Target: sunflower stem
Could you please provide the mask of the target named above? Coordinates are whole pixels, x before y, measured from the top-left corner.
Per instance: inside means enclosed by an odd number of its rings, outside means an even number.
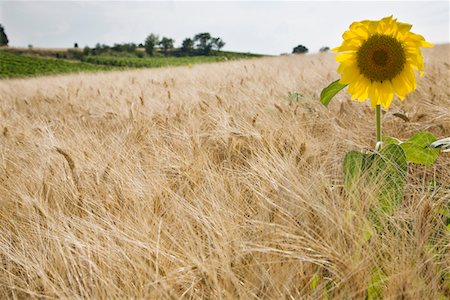
[[[382,135],[381,116],[381,105],[376,105],[376,145],[375,150],[378,151],[381,146],[382,140]]]

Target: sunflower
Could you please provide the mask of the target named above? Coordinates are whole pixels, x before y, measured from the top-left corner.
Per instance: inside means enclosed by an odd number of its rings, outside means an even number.
[[[333,52],[343,52],[335,57],[340,64],[338,71],[342,75],[339,83],[349,85],[348,93],[352,95],[352,100],[364,101],[369,97],[373,106],[381,105],[385,108],[389,107],[395,94],[402,100],[417,87],[414,69],[418,69],[423,76],[424,62],[420,48],[434,46],[425,40],[423,36],[410,32],[412,25],[399,22],[391,16],[377,21],[366,20],[352,23],[348,31],[344,32],[342,45],[332,50]]]

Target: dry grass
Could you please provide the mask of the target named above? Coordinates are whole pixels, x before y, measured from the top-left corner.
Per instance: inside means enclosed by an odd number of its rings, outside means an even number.
[[[337,78],[332,54],[281,57],[180,68],[0,81],[0,298],[161,298],[250,299],[321,298],[342,299],[365,298],[373,270],[380,269],[387,276],[381,285],[385,299],[435,299],[439,296],[449,296],[449,232],[437,211],[450,203],[450,155],[441,155],[435,167],[411,167],[405,199],[401,207],[386,221],[387,228],[364,243],[364,232],[370,229],[367,212],[374,200],[370,192],[358,200],[343,191],[341,169],[342,157],[348,150],[374,148],[374,112],[368,103],[351,102],[344,92],[326,109],[319,104],[318,95],[322,87]],[[419,130],[427,130],[439,137],[450,136],[449,46],[438,46],[426,52],[427,74],[419,80],[418,89],[402,103],[398,101],[383,115],[385,134],[405,139]],[[445,184],[433,192],[427,188],[433,178]],[[287,95],[291,90],[302,94],[290,104]],[[394,115],[401,112],[410,119],[408,123]],[[319,280],[316,288],[310,287],[315,278]]]

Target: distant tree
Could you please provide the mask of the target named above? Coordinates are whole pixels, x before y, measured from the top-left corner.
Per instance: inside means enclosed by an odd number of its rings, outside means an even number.
[[[136,50],[137,46],[135,43],[127,43],[119,44],[115,43],[111,48],[113,51],[122,52],[133,52]]]
[[[87,46],[85,46],[83,50],[83,54],[85,55],[89,55],[91,51],[91,49]]]
[[[110,48],[114,51],[120,52],[123,51],[123,48],[121,44],[119,44],[116,43]]]
[[[140,43],[138,44],[138,48],[144,48],[144,44]]]
[[[153,56],[154,54],[154,50],[155,46],[159,44],[159,36],[152,33],[146,38],[144,46],[145,46],[145,50],[147,54]]]
[[[75,42],[74,44],[74,48],[79,48],[78,43]]]
[[[28,44],[28,49],[31,49],[29,50],[33,49],[33,45],[32,44]]]
[[[217,50],[218,51],[225,46],[225,43],[221,38],[217,37],[218,38],[213,38],[212,41],[213,45]]]
[[[174,46],[174,40],[170,38],[164,37],[163,37],[160,42],[159,44],[163,50],[164,53],[167,57],[168,50],[173,48]]]
[[[211,53],[212,45],[213,47],[212,38],[210,34],[211,33],[200,33],[196,35],[195,34],[194,40],[197,44],[196,43],[196,47],[202,55],[208,55]]]
[[[194,49],[194,42],[191,38],[187,38],[183,40],[181,49],[181,53],[184,55],[188,55],[192,54],[192,53]]]
[[[322,52],[326,52],[330,50],[331,49],[327,46],[323,46],[325,47],[321,47],[319,51]]]
[[[133,52],[137,49],[137,45],[134,43],[126,43],[128,44],[124,44],[125,51],[129,52]]]
[[[306,48],[306,47],[302,45],[298,45],[298,46],[294,48],[292,53],[297,54],[303,54],[308,52],[308,48]]]
[[[8,46],[9,41],[5,32],[4,28],[0,23],[0,46]]]
[[[109,50],[110,48],[111,47],[105,44],[102,44],[100,47],[100,50],[101,48],[102,52],[105,52]]]
[[[105,44],[96,43],[95,47],[92,50],[92,54],[94,55],[98,55],[110,52],[112,49],[111,47]]]

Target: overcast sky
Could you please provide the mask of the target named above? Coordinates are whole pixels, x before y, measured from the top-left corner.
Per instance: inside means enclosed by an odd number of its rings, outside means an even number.
[[[0,1],[0,23],[4,26],[10,42],[10,46],[26,46],[31,43],[34,47],[72,47],[75,41],[82,47],[88,45],[92,47],[97,43],[108,44],[127,42],[141,43],[150,32],[174,38],[176,46],[180,45],[183,39],[201,32],[209,32],[214,36],[220,36],[226,43],[224,50],[251,52],[267,54],[278,54],[291,51],[294,46],[302,44],[309,48],[311,52],[316,52],[322,46],[334,47],[340,43],[342,34],[348,27],[351,22],[366,19],[378,19],[392,14],[400,21],[413,24],[412,31],[424,35],[426,39],[434,43],[449,43],[449,1],[397,2],[366,1],[362,2],[314,2],[310,1],[294,2],[267,1],[187,2],[176,1],[154,2],[114,2],[110,1],[96,2],[80,1],[72,2]]]

